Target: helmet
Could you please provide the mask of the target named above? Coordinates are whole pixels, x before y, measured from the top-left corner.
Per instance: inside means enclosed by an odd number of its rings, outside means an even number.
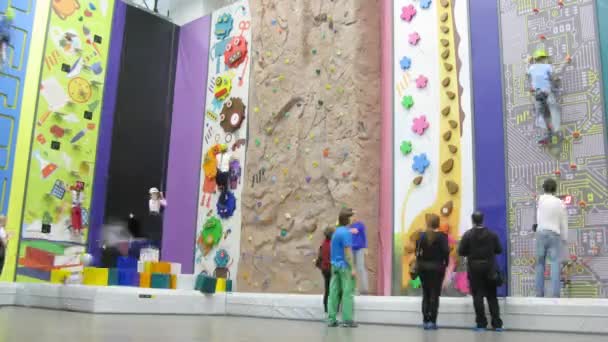
[[[152,194],[161,192],[155,187],[151,187],[153,188],[150,188],[149,193]]]
[[[533,57],[536,59],[548,57],[548,54],[546,50],[544,49],[536,49],[538,50],[534,51]]]

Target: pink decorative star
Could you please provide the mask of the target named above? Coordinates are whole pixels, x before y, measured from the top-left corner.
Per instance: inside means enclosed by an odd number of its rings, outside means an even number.
[[[416,84],[417,88],[421,89],[426,88],[428,82],[428,78],[423,75],[419,75],[416,80]]]
[[[419,135],[423,135],[426,130],[427,129],[428,129],[430,124],[428,122],[425,115],[423,115],[419,117],[414,119],[412,129],[415,133]]]
[[[415,7],[411,4],[407,6],[404,6],[402,9],[401,19],[406,21],[409,22],[411,21],[416,14],[417,12]]]
[[[412,32],[414,33],[409,34],[409,43],[412,45],[417,45],[420,39],[420,35],[416,32]]]

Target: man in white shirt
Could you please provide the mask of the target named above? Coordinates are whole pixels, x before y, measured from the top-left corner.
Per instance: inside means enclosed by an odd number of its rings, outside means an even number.
[[[537,207],[536,255],[536,293],[537,297],[544,297],[545,291],[545,262],[547,257],[549,257],[551,278],[551,297],[559,298],[561,286],[560,281],[561,250],[567,241],[568,227],[568,220],[566,208],[561,199],[555,196],[557,189],[557,182],[553,179],[546,179],[543,185],[544,194],[539,197]]]

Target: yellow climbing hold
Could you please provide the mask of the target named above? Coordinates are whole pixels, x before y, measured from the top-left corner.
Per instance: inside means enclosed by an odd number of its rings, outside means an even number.
[[[331,84],[326,84],[325,86],[326,90],[331,90],[332,88]]]
[[[260,110],[259,107],[254,107],[254,111],[255,113],[259,113]]]
[[[319,166],[318,162],[314,161],[316,162],[312,162],[314,163],[312,164],[314,168],[317,168]]]

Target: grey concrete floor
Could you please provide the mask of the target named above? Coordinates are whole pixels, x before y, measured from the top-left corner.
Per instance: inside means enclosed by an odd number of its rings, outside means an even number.
[[[0,342],[69,342],[73,341],[84,342],[151,342],[155,341],[172,342],[186,342],[190,341],[211,342],[359,342],[367,341],[388,342],[412,342],[416,341],[433,342],[536,342],[540,341],[563,342],[589,342],[605,341],[607,336],[564,334],[509,332],[496,333],[490,332],[477,333],[472,331],[447,329],[429,332],[414,327],[402,327],[363,325],[356,329],[328,328],[320,323],[231,317],[176,316],[98,315],[11,307],[0,308]]]

